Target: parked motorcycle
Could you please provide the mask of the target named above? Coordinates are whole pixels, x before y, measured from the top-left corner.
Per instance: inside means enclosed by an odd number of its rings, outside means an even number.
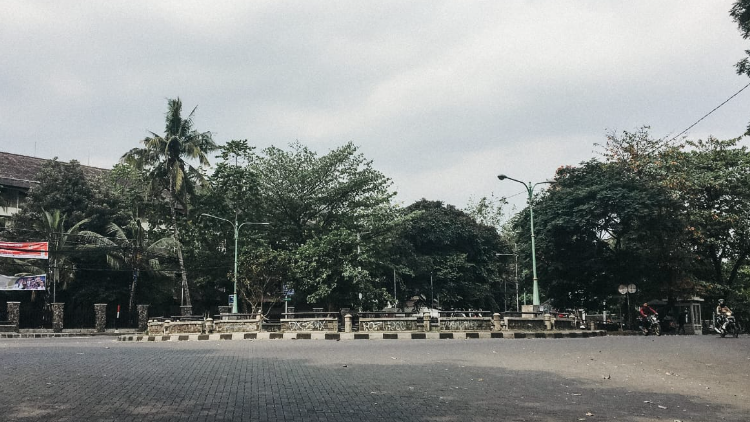
[[[643,327],[643,331],[644,335],[649,336],[647,335],[651,334],[658,336],[662,335],[661,334],[661,327],[659,319],[657,314],[653,314],[648,316],[646,321],[644,323]]]
[[[739,336],[740,328],[738,323],[734,317],[731,312],[727,312],[726,316],[724,317],[724,321],[717,324],[716,330],[722,338],[729,334],[736,338]]]

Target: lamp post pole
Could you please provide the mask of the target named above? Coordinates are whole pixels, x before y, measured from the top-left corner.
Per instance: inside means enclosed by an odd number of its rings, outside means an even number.
[[[535,187],[541,184],[548,184],[553,182],[546,181],[533,184],[530,182],[523,182],[502,174],[497,176],[500,181],[507,179],[514,181],[523,185],[526,189],[528,193],[528,204],[530,216],[530,224],[531,244],[532,260],[533,282],[533,292],[532,305],[540,306],[540,303],[536,265],[535,252],[535,236],[534,231],[533,208],[532,201],[533,203],[533,192]]]
[[[224,221],[232,225],[234,232],[234,268],[233,277],[234,285],[232,307],[232,313],[238,313],[237,286],[238,260],[238,241],[240,228],[245,225],[268,225],[271,223],[263,222],[244,222],[238,225],[238,212],[235,212],[235,221],[233,222],[227,219],[209,214],[205,213],[201,214],[201,216],[209,217]]]
[[[516,312],[520,311],[519,297],[518,272],[518,256],[515,243],[514,246],[514,253],[497,253],[496,256],[513,256],[515,261],[515,274],[516,306]],[[507,295],[507,282],[504,282],[506,295]],[[507,299],[504,301],[505,305],[505,310],[507,313]]]

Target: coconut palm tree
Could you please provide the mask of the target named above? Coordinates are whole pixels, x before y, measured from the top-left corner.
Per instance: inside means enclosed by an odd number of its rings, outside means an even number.
[[[91,231],[83,231],[79,233],[88,245],[106,251],[107,262],[113,269],[127,268],[132,271],[132,280],[128,308],[129,315],[134,318],[135,300],[135,294],[140,272],[145,271],[160,275],[166,275],[161,270],[160,257],[172,257],[178,246],[172,237],[166,237],[150,242],[144,231],[141,219],[132,219],[125,228],[113,223],[108,224],[105,229],[107,236]]]
[[[183,292],[183,305],[192,307],[182,251],[179,245],[180,237],[177,221],[177,211],[188,213],[190,195],[194,193],[195,186],[206,181],[199,170],[190,163],[198,161],[199,167],[209,165],[207,154],[217,148],[210,132],[197,132],[193,126],[194,108],[187,118],[182,118],[182,101],[178,98],[168,100],[168,110],[166,114],[166,126],[164,136],[151,132],[151,136],[142,140],[143,148],[134,148],[121,157],[121,161],[137,168],[147,170],[151,180],[151,195],[156,198],[166,200],[169,204],[173,235],[180,269]]]
[[[70,252],[75,248],[69,242],[71,238],[78,235],[83,224],[87,223],[90,219],[83,219],[71,227],[66,230],[65,225],[66,215],[57,210],[48,211],[43,210],[42,220],[36,224],[36,229],[44,234],[48,242],[49,259],[52,268],[53,290],[53,302],[55,301],[56,291],[56,287],[61,278],[59,269],[67,267],[70,260]],[[67,284],[74,276],[74,272],[70,272],[62,278],[62,289],[67,288]]]

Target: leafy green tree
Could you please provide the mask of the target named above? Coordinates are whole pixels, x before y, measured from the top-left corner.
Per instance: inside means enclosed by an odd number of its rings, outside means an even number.
[[[693,287],[687,272],[687,236],[678,201],[674,199],[666,189],[656,184],[646,183],[624,166],[592,160],[577,167],[559,168],[554,184],[544,194],[536,197],[534,206],[538,272],[540,287],[559,308],[573,308],[581,306],[591,309],[598,309],[604,299],[617,294],[617,285],[635,283],[646,297],[672,297]],[[522,212],[515,222],[524,250],[528,248],[528,217]]]
[[[505,252],[507,248],[495,228],[479,223],[467,213],[438,201],[428,201],[423,199],[407,207],[404,212],[412,216],[403,226],[397,243],[398,253],[406,258],[406,267],[412,271],[403,275],[408,295],[424,297],[428,306],[434,295],[435,303],[443,308],[477,308],[503,310],[499,303],[503,290],[500,286],[501,273],[506,271],[495,254]]]
[[[74,224],[87,217],[87,209],[95,200],[95,196],[82,166],[75,159],[69,163],[60,162],[56,158],[44,163],[37,177],[39,183],[34,185],[20,211],[12,217],[13,226],[20,230],[29,230],[39,221],[45,218],[44,210],[58,210],[61,215],[65,215],[68,223]]]
[[[79,235],[86,243],[100,251],[105,251],[108,265],[115,270],[126,268],[132,272],[132,279],[128,304],[128,310],[131,318],[135,318],[135,299],[137,286],[142,270],[158,276],[165,276],[158,258],[165,258],[172,257],[178,246],[172,237],[163,237],[151,243],[140,219],[133,219],[127,226],[121,227],[113,222],[108,225],[106,231],[107,237],[92,231],[80,231]]]
[[[37,222],[36,229],[45,235],[45,239],[48,243],[49,260],[53,282],[53,290],[57,284],[61,284],[61,289],[66,289],[68,285],[75,277],[75,268],[72,262],[71,256],[76,244],[76,237],[79,233],[82,225],[86,224],[90,220],[86,219],[82,220],[65,229],[66,216],[58,210],[47,211],[45,210],[41,221]]]
[[[389,189],[392,182],[381,173],[350,143],[321,156],[296,142],[289,151],[273,147],[265,149],[251,164],[251,169],[257,177],[263,214],[271,225],[268,235],[271,246],[278,250],[286,250],[293,253],[293,284],[297,293],[295,300],[324,304],[330,308],[359,305],[358,292],[367,295],[367,306],[374,306],[375,300],[384,305],[388,297],[382,285],[394,270],[391,260],[377,245],[392,233],[395,213],[390,203],[393,194]]]
[[[268,229],[245,223],[260,223],[268,221],[262,212],[257,176],[250,165],[256,157],[253,147],[249,147],[246,140],[233,140],[220,147],[213,173],[208,177],[206,186],[193,199],[193,211],[201,216],[193,219],[185,229],[185,238],[193,246],[186,251],[189,269],[194,276],[196,293],[205,307],[210,308],[225,303],[227,297],[223,294],[233,290],[234,274],[227,271],[233,269],[234,243],[233,227],[221,218],[231,222],[237,221],[241,226],[237,243],[240,263],[245,250],[251,251],[263,243],[258,240],[267,238]],[[244,307],[245,296],[240,294],[238,306]]]
[[[168,110],[166,114],[166,124],[164,136],[153,133],[142,141],[143,148],[134,148],[122,157],[122,161],[139,169],[147,169],[151,183],[151,196],[158,199],[165,199],[169,207],[174,242],[181,242],[178,221],[178,211],[187,215],[191,197],[195,192],[196,185],[204,183],[204,177],[198,168],[190,163],[197,160],[200,166],[209,166],[207,154],[217,148],[210,132],[198,132],[193,126],[194,108],[187,118],[182,118],[182,103],[179,98],[168,100]],[[177,250],[185,306],[192,306],[186,270],[181,245]]]
[[[730,10],[730,15],[738,26],[743,38],[746,39],[750,38],[750,0],[737,0]],[[745,51],[746,56],[735,65],[737,74],[750,76],[750,50]],[[750,125],[748,125],[745,135],[750,135]]]
[[[314,152],[298,143],[291,144],[291,152],[274,147],[267,148],[252,166],[259,179],[259,186],[265,213],[274,224],[273,232],[276,238],[297,245],[339,226],[365,231],[369,218],[369,211],[389,203],[394,194],[389,191],[391,181],[372,167],[372,163],[363,156],[351,142],[320,157]]]
[[[746,265],[750,249],[750,151],[738,145],[739,138],[724,141],[713,138],[689,143],[690,149],[681,152],[673,158],[679,164],[668,180],[669,185],[678,195],[680,201],[685,204],[687,224],[697,257],[694,270],[701,279],[709,282],[709,289],[720,295],[722,290],[736,287],[741,268]]]
[[[292,271],[292,254],[283,250],[275,250],[266,246],[248,250],[241,254],[239,265],[240,270],[238,276],[238,293],[241,298],[240,303],[249,303],[250,307],[249,312],[254,313],[263,312],[263,306],[267,303],[266,314],[270,311],[271,307],[284,297],[282,291],[285,281],[290,279]]]

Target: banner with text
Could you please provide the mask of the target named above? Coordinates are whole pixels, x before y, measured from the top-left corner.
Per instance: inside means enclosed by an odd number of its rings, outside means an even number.
[[[0,242],[0,257],[25,258],[48,259],[48,242]]]
[[[46,275],[20,276],[10,276],[0,275],[0,290],[45,290],[46,286]]]

